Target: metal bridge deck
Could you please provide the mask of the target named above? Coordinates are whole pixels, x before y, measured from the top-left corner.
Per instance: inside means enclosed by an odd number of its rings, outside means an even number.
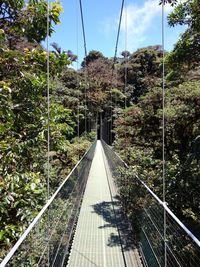
[[[112,179],[102,146],[100,141],[97,141],[97,144],[86,187],[74,238],[70,255],[67,267],[135,267],[142,266],[138,252],[130,239],[130,233],[127,232],[128,227],[127,222],[123,216],[118,203],[119,203],[112,193],[114,186]]]

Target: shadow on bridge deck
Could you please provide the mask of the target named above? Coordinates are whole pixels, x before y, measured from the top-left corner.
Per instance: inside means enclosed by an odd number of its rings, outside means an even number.
[[[121,246],[123,250],[124,251],[128,251],[136,248],[134,244],[134,239],[130,229],[129,223],[123,214],[121,210],[120,202],[115,197],[114,201],[106,202],[104,201],[93,206],[94,212],[103,217],[105,223],[104,225],[99,227],[100,229],[104,229],[108,227],[114,228],[118,229],[116,234],[112,233],[111,234],[108,240],[108,241],[107,245],[111,247],[116,246]]]

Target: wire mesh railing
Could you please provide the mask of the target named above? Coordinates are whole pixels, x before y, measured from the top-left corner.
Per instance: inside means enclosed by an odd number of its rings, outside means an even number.
[[[139,242],[142,253],[148,266],[153,267],[192,267],[196,267],[200,266],[200,242],[191,232],[174,214],[168,207],[167,204],[161,201],[146,184],[137,177],[132,178],[132,182],[135,183],[138,190],[142,190],[142,205],[140,205],[140,211],[137,216],[137,223],[140,229],[140,233]],[[116,178],[121,175],[121,168],[128,170],[127,164],[103,141],[103,146],[113,175]],[[164,212],[166,216],[166,240],[164,237]],[[166,256],[167,261],[164,260]]]
[[[42,266],[60,267],[65,266],[70,248],[72,236],[77,219],[82,198],[89,172],[96,145],[95,141],[89,149],[56,191],[36,217],[8,254],[0,264],[0,267],[8,266],[11,267],[31,267]]]

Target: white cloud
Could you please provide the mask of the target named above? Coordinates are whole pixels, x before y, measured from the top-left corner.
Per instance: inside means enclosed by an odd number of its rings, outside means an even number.
[[[109,37],[111,33],[113,30],[116,31],[117,31],[117,28],[118,24],[117,26],[118,20],[115,18],[113,23],[113,18],[107,18],[105,19],[99,23],[99,31],[103,33],[106,37]]]
[[[127,30],[127,49],[131,51],[132,51],[138,48],[147,38],[149,33],[148,31],[153,24],[156,17],[161,16],[162,9],[160,5],[158,0],[147,0],[142,4],[144,5],[131,4],[127,6],[124,10],[122,19],[121,32],[124,35]],[[169,14],[173,9],[170,5],[166,5],[165,8],[165,13]]]

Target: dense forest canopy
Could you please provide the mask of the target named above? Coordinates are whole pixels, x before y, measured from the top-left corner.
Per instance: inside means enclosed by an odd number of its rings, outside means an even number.
[[[181,219],[195,229],[199,236],[200,209],[199,202],[199,189],[198,184],[199,174],[199,150],[200,116],[199,112],[200,96],[200,61],[199,57],[200,45],[199,37],[200,33],[200,29],[199,25],[200,19],[200,8],[199,1],[191,0],[180,3],[177,1],[167,1],[175,5],[174,11],[168,17],[168,22],[169,26],[174,27],[179,24],[188,26],[183,33],[171,52],[165,52],[165,72],[166,78],[165,85],[166,89],[165,98],[165,146],[166,168],[166,185],[167,193],[166,200],[170,206]],[[131,105],[120,111],[114,123],[115,141],[115,147],[127,162],[133,167],[133,171],[141,178],[146,181],[153,190],[162,198],[162,91],[161,87],[162,83],[161,65],[162,61],[162,47],[156,46],[137,50],[133,55],[129,57],[127,78],[128,88],[132,87]],[[129,188],[124,188],[123,182],[121,185],[124,196],[131,206],[127,208],[131,214],[136,206],[141,203],[132,199],[135,192],[135,188],[129,180]]]
[[[4,249],[8,249],[19,237],[26,227],[45,203],[47,192],[47,118],[47,51],[41,46],[41,41],[45,39],[47,34],[46,27],[46,21],[47,1],[29,1],[25,6],[25,1],[4,1],[0,3],[0,42],[1,46],[0,53],[0,147],[0,156],[1,160],[0,169],[0,231],[1,257],[4,253]],[[76,58],[71,51],[62,51],[54,43],[49,54],[50,66],[50,129],[51,133],[50,154],[50,189],[52,194],[90,144],[90,135],[78,138],[77,131],[77,121],[83,122],[84,116],[84,104],[81,95],[79,102],[78,95],[83,94],[83,88],[77,88],[73,91],[74,81],[77,86],[76,78],[70,83],[65,77],[65,71],[69,77],[77,75],[67,68]],[[50,35],[53,31],[54,24],[60,23],[59,16],[62,8],[58,2],[52,2],[50,6]],[[80,107],[79,115],[77,111],[77,102]],[[83,126],[79,132],[84,133]]]
[[[95,135],[94,131],[98,126],[102,128],[102,134],[108,142],[113,141],[113,146],[132,168],[132,172],[138,174],[161,198],[162,190],[162,75],[163,52],[160,44],[141,48],[134,52],[123,51],[113,67],[113,58],[106,58],[100,51],[92,50],[83,61],[80,70],[76,71],[70,67],[71,62],[78,59],[70,50],[64,51],[54,42],[49,53],[50,65],[50,156],[50,188],[52,194],[93,140]],[[0,160],[0,244],[1,248],[0,257],[11,247],[44,204],[46,199],[47,149],[47,75],[46,70],[47,52],[41,43],[47,36],[46,21],[47,2],[43,0],[15,1],[0,1]],[[198,0],[179,1],[167,0],[175,9],[168,17],[168,26],[187,25],[186,29],[172,50],[165,53],[166,79],[166,101],[165,111],[166,135],[165,140],[167,201],[176,214],[199,234],[200,213],[199,162],[200,147],[199,143],[200,127],[200,6]],[[127,177],[129,185],[119,184],[122,199],[126,199],[127,211],[131,217],[138,202],[135,197],[136,191],[131,177]],[[61,5],[56,1],[51,3],[49,13],[50,36],[54,30],[54,25],[60,23],[59,17],[62,10]]]

